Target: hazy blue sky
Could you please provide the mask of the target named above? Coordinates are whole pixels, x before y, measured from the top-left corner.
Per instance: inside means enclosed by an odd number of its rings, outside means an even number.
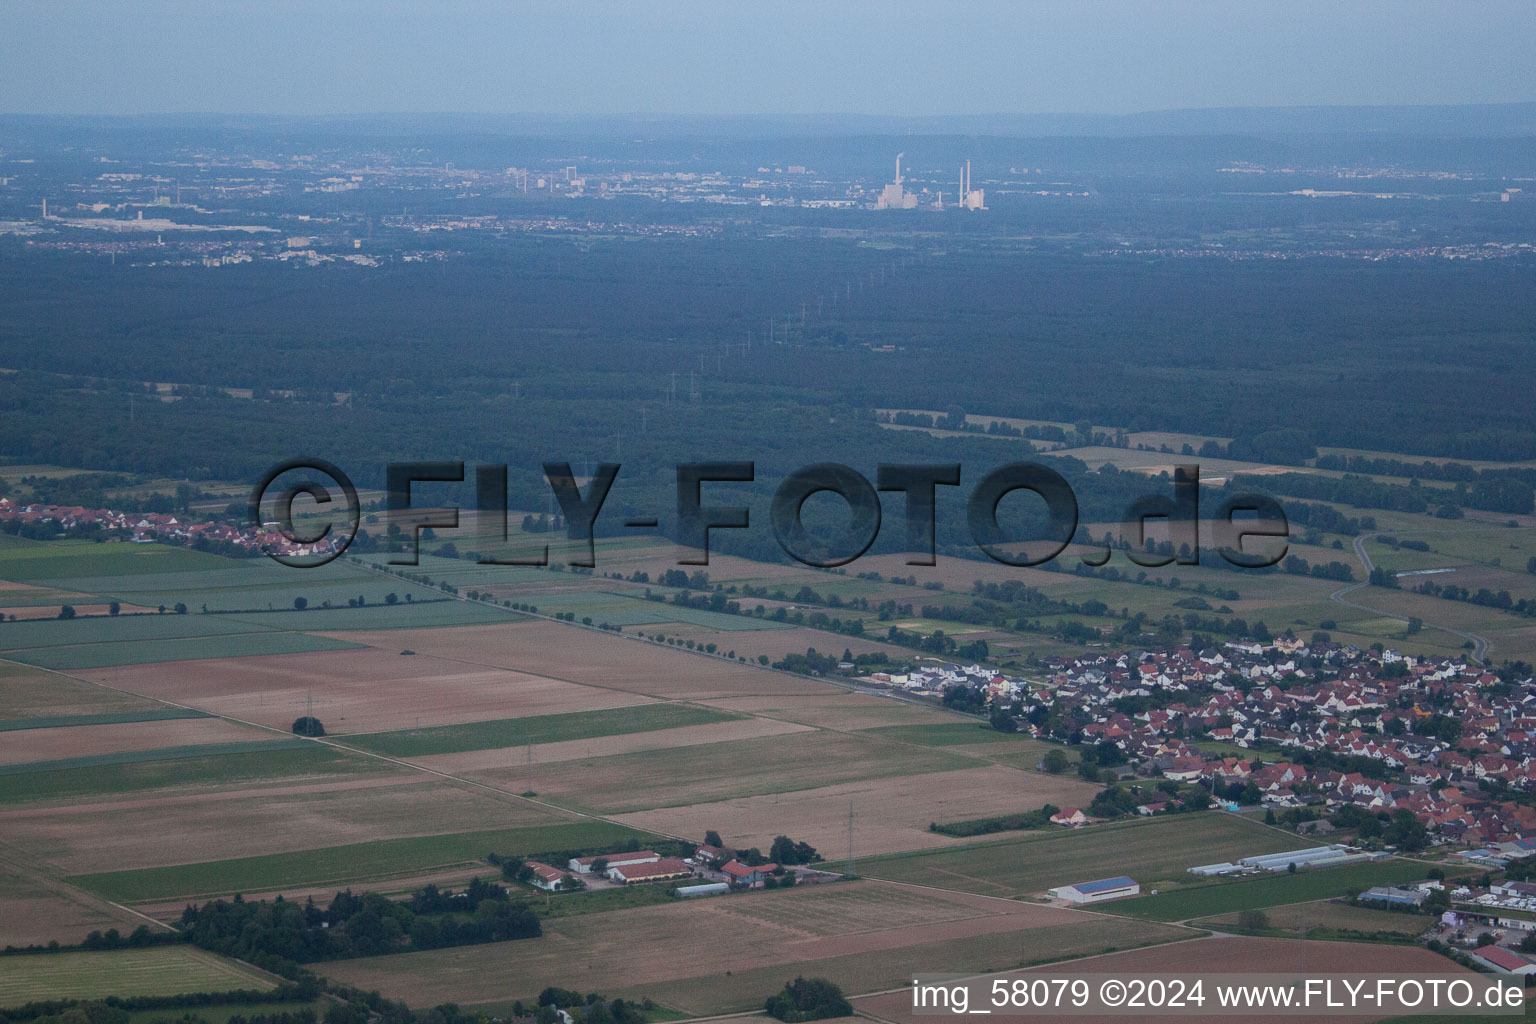
[[[1536,16],[1533,0],[1309,0],[1109,3],[1071,2],[788,2],[476,3],[439,0],[399,3],[0,0],[0,111],[17,113],[264,112],[816,113],[843,112],[901,114],[1080,112],[1120,113],[1176,107],[1495,102],[1536,100],[1530,59]]]

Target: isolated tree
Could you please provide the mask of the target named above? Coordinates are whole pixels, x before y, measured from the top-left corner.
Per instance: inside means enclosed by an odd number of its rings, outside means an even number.
[[[1064,750],[1057,748],[1052,748],[1046,752],[1042,759],[1042,767],[1046,771],[1055,775],[1069,768],[1070,761]]]
[[[1268,929],[1271,923],[1265,911],[1254,909],[1239,911],[1237,922],[1240,928],[1250,931],[1262,931]]]
[[[704,845],[712,846],[718,848],[723,848],[724,844],[720,835],[717,831],[711,829],[706,831]]]
[[[74,607],[66,604],[61,607],[58,617],[60,619],[68,620],[76,617],[76,611]]]
[[[302,611],[306,609],[308,605],[307,598],[300,596],[294,598],[293,605],[294,609]]]
[[[292,732],[297,735],[308,737],[319,737],[325,735],[325,730],[322,723],[316,717],[305,715],[295,720],[292,727]]]
[[[109,615],[115,617],[119,615],[121,610],[120,602],[113,600],[115,601],[110,602],[108,608]]]

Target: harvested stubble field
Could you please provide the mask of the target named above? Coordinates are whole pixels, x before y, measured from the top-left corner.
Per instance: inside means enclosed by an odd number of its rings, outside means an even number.
[[[1122,922],[1078,912],[949,894],[919,893],[867,881],[746,894],[550,920],[540,939],[410,954],[328,965],[327,976],[417,1004],[456,999],[462,1004],[502,1004],[572,980],[572,964],[579,961],[580,987],[611,993],[650,994],[663,1003],[691,1013],[719,1013],[753,1008],[795,972],[827,977],[851,992],[903,984],[914,962],[939,971],[980,962],[1000,968],[1049,956],[1064,956],[1164,939],[1180,933],[1162,926],[1124,928]],[[742,965],[726,978],[722,964]]]
[[[32,666],[0,660],[0,721],[55,716],[97,714],[152,710],[164,707],[157,702],[105,688]]]
[[[825,684],[684,652],[634,638],[540,620],[496,626],[465,627],[398,632],[328,633],[324,635],[396,651],[406,648],[466,664],[507,669],[590,686],[661,698],[695,699],[746,694],[815,694],[825,692]]]
[[[1232,815],[1209,812],[1092,826],[1083,829],[1019,832],[999,840],[987,840],[941,850],[880,858],[859,863],[860,872],[869,876],[946,887],[999,896],[1014,896],[1041,893],[1054,886],[1124,874],[1130,875],[1144,886],[1164,880],[1189,881],[1188,866],[1301,847],[1304,843],[1296,837]],[[1128,900],[1105,905],[1114,912],[1123,912]],[[1199,915],[1193,913],[1159,919],[1175,920]]]
[[[783,697],[744,696],[713,699],[703,702],[713,707],[765,716],[814,727],[844,731],[855,731],[887,726],[955,723],[958,719],[953,714],[889,698],[827,686],[820,694]]]
[[[214,718],[203,717],[162,721],[118,723],[9,731],[0,744],[0,766],[104,754],[122,751],[147,751],[168,747],[265,741],[274,739],[271,732]]]
[[[975,762],[937,750],[906,748],[852,734],[807,731],[769,737],[562,762],[534,772],[532,786],[542,797],[578,810],[619,813],[811,789],[845,781],[913,775],[971,767]],[[467,777],[504,787],[520,789],[526,776],[522,770],[506,769],[475,773]]]
[[[1038,971],[1054,976],[1084,973],[1128,977],[1204,976],[1207,991],[1220,974],[1243,973],[1288,973],[1303,976],[1346,974],[1370,980],[1384,975],[1471,974],[1469,970],[1421,947],[1244,937],[1193,939],[1042,968]],[[895,992],[855,1000],[856,1011],[893,1024],[924,1024],[934,1018],[912,1013],[910,992]],[[1241,1013],[1228,1018],[1211,1015],[1208,1020],[1238,1019],[1255,1024],[1293,1024],[1297,1022],[1368,1022],[1380,1019],[1380,1014],[1339,1015],[1336,1011],[1329,1015]],[[1063,1019],[1086,1024],[1121,1024],[1133,1018],[1124,1015],[1074,1015]],[[1454,1018],[1460,1020],[1498,1020],[1521,1019],[1517,1017]],[[982,990],[990,990],[990,980],[977,980]],[[1207,992],[1207,1008],[1212,1003],[1212,993]]]
[[[5,959],[5,970],[0,972],[0,1006],[11,1007],[33,1001],[73,998],[98,999],[108,996],[174,995],[179,993],[269,989],[276,986],[272,977],[217,955],[186,945],[97,952],[74,952],[20,956]]]
[[[851,805],[855,815],[853,842],[860,872],[866,871],[863,857],[894,852],[956,846],[960,841],[929,831],[928,824],[1015,813],[1036,808],[1049,801],[1058,805],[1088,803],[1098,788],[1074,779],[990,766],[842,783],[792,792],[692,804],[620,815],[617,819],[636,827],[674,834],[697,835],[714,828],[730,846],[768,848],[776,835],[787,834],[816,846],[836,867],[848,851],[848,816]],[[931,878],[932,884],[945,885],[944,879]]]
[[[397,643],[346,651],[123,668],[79,673],[84,677],[133,692],[284,730],[311,707],[332,734],[373,733],[514,717],[604,709],[642,703],[644,698],[632,693],[601,689],[455,659],[453,644],[441,645],[448,656],[401,656],[400,652],[445,630],[392,635]]]
[[[307,784],[194,791],[189,793],[0,810],[0,829],[13,849],[61,874],[77,874],[253,856],[302,852],[310,849],[437,834],[563,823],[571,818],[525,801],[443,782],[421,773],[401,773]]]

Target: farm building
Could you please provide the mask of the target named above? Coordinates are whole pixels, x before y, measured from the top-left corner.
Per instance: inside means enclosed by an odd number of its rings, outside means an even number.
[[[676,891],[679,896],[686,897],[706,896],[729,892],[729,884],[722,882],[695,885],[678,887]]]
[[[727,861],[730,857],[726,850],[720,847],[705,844],[698,847],[694,858],[704,864],[718,864]]]
[[[1072,902],[1085,904],[1138,895],[1140,891],[1139,883],[1126,876],[1119,876],[1098,880],[1057,887],[1050,890],[1052,896]]]
[[[1386,886],[1378,886],[1361,893],[1360,899],[1396,906],[1404,906],[1421,907],[1427,898],[1427,894],[1424,890]]]
[[[1470,955],[1472,959],[1487,966],[1498,973],[1526,976],[1536,973],[1536,964],[1514,951],[1495,945],[1486,945],[1471,951]]]
[[[567,877],[567,873],[557,868],[537,862],[528,862],[527,866],[533,871],[532,884],[538,888],[551,891],[559,888],[563,880]]]
[[[777,865],[771,863],[755,866],[747,866],[733,859],[720,867],[721,872],[727,875],[734,883],[747,885],[753,887],[761,886],[768,876],[776,869]]]
[[[663,858],[658,860],[632,864],[624,864],[608,867],[607,875],[611,880],[623,884],[660,881],[692,876],[692,869],[681,858]]]
[[[653,863],[661,859],[660,855],[651,851],[636,851],[634,852],[576,858],[572,858],[568,863],[568,870],[577,874],[588,874],[592,872],[592,865],[599,860],[605,860],[609,868],[636,864]]]
[[[1088,819],[1081,809],[1073,807],[1064,807],[1050,817],[1050,822],[1066,827],[1078,827],[1087,823]]]

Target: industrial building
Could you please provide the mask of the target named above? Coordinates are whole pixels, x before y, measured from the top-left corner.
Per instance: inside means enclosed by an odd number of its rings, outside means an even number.
[[[875,209],[917,209],[926,188],[921,193],[905,187],[900,163],[905,153],[897,153],[894,181],[885,185],[876,199]],[[959,208],[967,210],[986,210],[984,190],[972,188],[970,163],[968,159],[960,169],[956,201]],[[923,208],[938,210],[944,209],[943,189],[938,189]]]
[[[1076,903],[1085,904],[1096,903],[1119,898],[1138,895],[1140,891],[1139,883],[1126,876],[1115,877],[1057,887],[1050,890],[1050,896]]]
[[[876,201],[876,209],[915,209],[919,200],[917,193],[904,190],[901,169],[901,160],[905,153],[897,153],[896,160],[895,181],[885,186]]]

